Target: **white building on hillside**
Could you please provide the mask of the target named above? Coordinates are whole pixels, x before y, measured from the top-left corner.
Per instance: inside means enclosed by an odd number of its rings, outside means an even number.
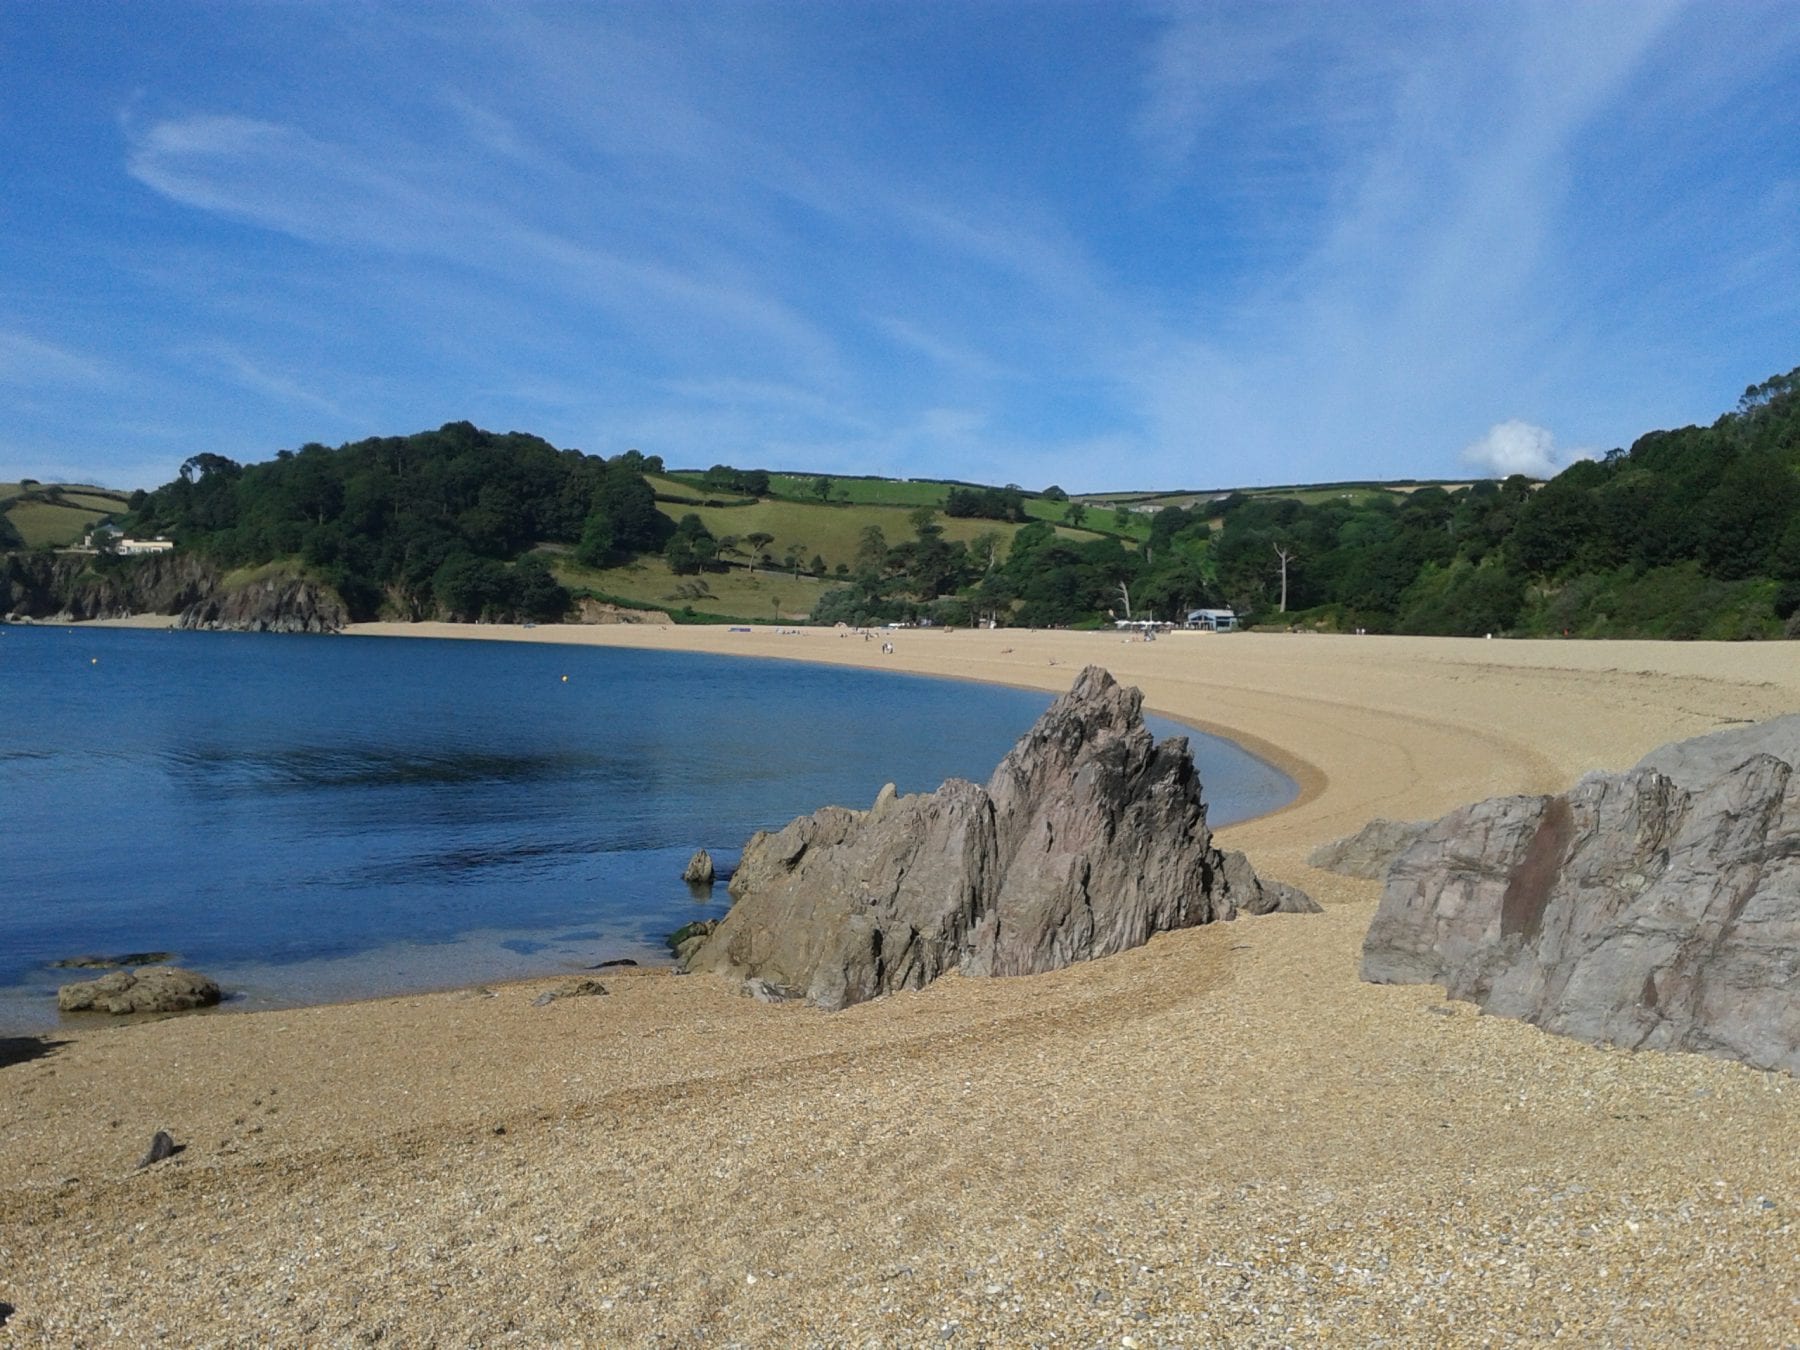
[[[118,542],[116,548],[118,554],[128,556],[161,553],[171,551],[175,548],[174,542],[161,537],[145,540],[123,537]]]

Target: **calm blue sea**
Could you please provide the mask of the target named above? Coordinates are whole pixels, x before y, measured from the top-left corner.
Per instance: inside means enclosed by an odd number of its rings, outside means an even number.
[[[1042,693],[796,663],[545,645],[0,626],[0,1032],[54,1025],[54,986],[74,977],[47,964],[72,955],[165,949],[229,987],[237,1007],[279,1006],[575,969],[616,957],[663,961],[662,937],[682,923],[722,912],[726,893],[696,897],[678,875],[697,845],[730,863],[748,835],[829,803],[866,805],[889,779],[904,792],[930,789],[951,775],[981,781],[1051,700]],[[1226,741],[1194,736],[1214,825],[1262,813],[1292,798],[1292,782]],[[1182,729],[1152,722],[1158,737]]]

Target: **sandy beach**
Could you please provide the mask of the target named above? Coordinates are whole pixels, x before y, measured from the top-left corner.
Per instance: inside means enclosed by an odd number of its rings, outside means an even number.
[[[1043,977],[938,984],[836,1014],[756,1003],[714,980],[659,971],[605,972],[608,995],[533,1005],[550,980],[255,1015],[207,1015],[0,1042],[0,1342],[238,1344],[1055,1345],[1648,1343],[1795,1345],[1800,1318],[1800,1082],[1696,1056],[1623,1053],[1564,1040],[1445,1001],[1438,989],[1365,986],[1355,970],[1379,888],[1308,868],[1309,850],[1381,816],[1418,819],[1494,793],[1559,790],[1590,770],[1624,768],[1659,743],[1800,708],[1800,651],[1791,645],[1523,642],[1247,634],[1126,641],[1114,634],[900,631],[882,645],[826,630],[370,625],[355,634],[628,645],[836,663],[1061,691],[1091,662],[1142,688],[1151,709],[1235,739],[1289,771],[1303,787],[1293,807],[1220,833],[1263,872],[1311,891],[1326,913],[1254,919],[1162,936],[1141,950]],[[131,1170],[159,1127],[185,1146],[174,1159]]]

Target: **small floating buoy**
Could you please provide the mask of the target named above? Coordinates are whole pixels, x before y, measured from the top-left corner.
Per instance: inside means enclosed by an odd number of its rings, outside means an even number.
[[[561,677],[561,681],[567,684],[569,678],[566,674]]]
[[[97,658],[90,658],[90,665],[98,665]]]

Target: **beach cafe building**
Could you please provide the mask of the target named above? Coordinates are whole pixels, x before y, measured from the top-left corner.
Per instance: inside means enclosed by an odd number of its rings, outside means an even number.
[[[1233,610],[1201,608],[1189,611],[1182,626],[1187,629],[1210,632],[1225,632],[1234,631],[1237,626],[1237,617]]]

